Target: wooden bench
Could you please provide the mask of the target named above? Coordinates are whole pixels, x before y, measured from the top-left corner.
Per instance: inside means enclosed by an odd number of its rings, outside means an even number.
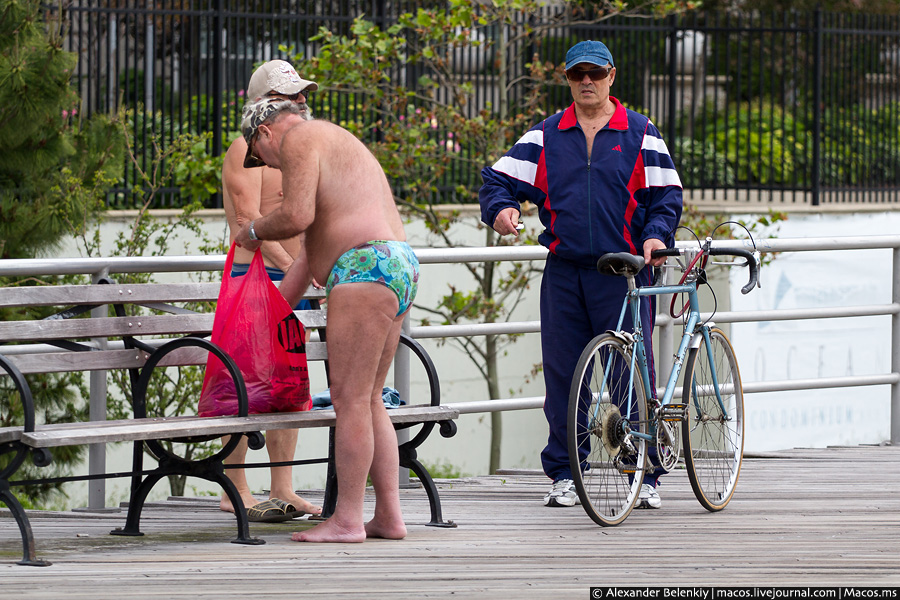
[[[176,303],[216,301],[219,283],[178,283],[120,284],[104,279],[99,284],[6,288],[0,289],[0,307],[41,306],[65,307],[61,312],[42,320],[0,321],[0,377],[8,376],[24,409],[24,425],[0,427],[0,455],[9,454],[7,465],[0,470],[0,501],[6,503],[18,524],[23,540],[23,560],[17,564],[42,566],[50,563],[36,559],[34,539],[27,515],[11,490],[10,481],[29,454],[36,466],[51,464],[50,448],[98,443],[133,442],[135,446],[131,494],[125,526],[110,533],[120,535],[142,535],[139,527],[142,508],[152,486],[168,475],[189,475],[220,484],[236,509],[238,534],[235,543],[256,544],[265,542],[250,536],[247,514],[237,490],[224,473],[223,460],[236,448],[241,436],[235,435],[213,456],[193,461],[170,452],[160,443],[161,439],[193,444],[229,434],[245,434],[252,449],[264,447],[264,430],[321,427],[332,428],[327,456],[312,462],[328,463],[323,516],[331,515],[336,501],[337,489],[334,467],[333,409],[294,413],[247,414],[247,399],[243,379],[232,358],[205,338],[211,331],[215,314],[191,312]],[[38,425],[26,374],[108,370],[130,369],[134,419]],[[218,417],[178,416],[165,417],[148,415],[146,398],[150,377],[157,368],[190,365],[205,365],[210,351],[219,356],[235,380],[240,406],[239,415]],[[396,430],[421,427],[410,432],[409,440],[400,444],[400,467],[411,469],[423,483],[431,508],[431,526],[456,526],[443,520],[437,488],[415,451],[437,426],[444,437],[455,435],[458,410],[440,404],[440,385],[434,365],[422,346],[404,334],[400,342],[420,359],[429,381],[429,401],[388,410]],[[324,340],[326,310],[294,311],[307,329],[318,330]],[[325,341],[310,341],[306,347],[308,361],[325,361],[327,375],[327,347]],[[75,318],[102,305],[113,307],[117,317]],[[157,467],[144,472],[140,458],[144,443],[158,462]],[[11,352],[12,344],[24,344],[34,352]],[[322,293],[310,289],[308,296],[317,305]],[[141,307],[139,315],[127,315],[128,307]],[[0,401],[0,423],[3,416],[4,401]],[[9,412],[12,400],[5,400]]]

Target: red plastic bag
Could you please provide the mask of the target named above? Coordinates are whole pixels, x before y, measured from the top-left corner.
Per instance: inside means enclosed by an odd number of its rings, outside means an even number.
[[[305,344],[305,330],[289,305],[267,275],[261,253],[257,249],[247,274],[232,279],[231,273],[235,248],[233,244],[227,258],[218,300],[211,339],[233,358],[245,379],[250,413],[291,412],[310,410],[311,406]],[[238,415],[238,403],[234,384],[226,368],[214,354],[209,354],[199,405],[199,416]]]

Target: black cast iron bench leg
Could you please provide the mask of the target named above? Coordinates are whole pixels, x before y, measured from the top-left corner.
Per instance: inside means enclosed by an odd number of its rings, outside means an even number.
[[[28,517],[23,508],[9,488],[8,482],[4,480],[0,480],[0,500],[9,508],[19,527],[23,543],[23,559],[16,564],[27,566],[50,566],[52,562],[40,560],[36,559],[35,544],[33,534]]]
[[[167,476],[173,474],[192,476],[219,484],[232,502],[237,520],[238,536],[231,543],[251,545],[265,545],[265,540],[250,537],[247,513],[236,487],[224,473],[224,464],[219,460],[186,461],[169,456],[160,457],[158,468],[144,478],[138,487],[133,491],[128,510],[125,527],[112,530],[111,535],[134,536],[142,536],[140,529],[141,513],[146,499],[154,485]]]

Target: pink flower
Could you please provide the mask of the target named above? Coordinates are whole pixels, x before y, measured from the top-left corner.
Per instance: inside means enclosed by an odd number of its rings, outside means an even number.
[[[64,120],[65,119],[68,118],[68,114],[69,114],[67,110],[63,110],[62,112],[62,116]]]
[[[243,97],[245,94],[245,90],[241,89],[238,93],[238,97]]]

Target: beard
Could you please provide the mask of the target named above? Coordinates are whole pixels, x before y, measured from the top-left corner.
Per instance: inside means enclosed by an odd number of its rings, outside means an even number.
[[[305,103],[297,104],[301,111],[301,116],[304,120],[309,121],[314,120],[311,108]]]

